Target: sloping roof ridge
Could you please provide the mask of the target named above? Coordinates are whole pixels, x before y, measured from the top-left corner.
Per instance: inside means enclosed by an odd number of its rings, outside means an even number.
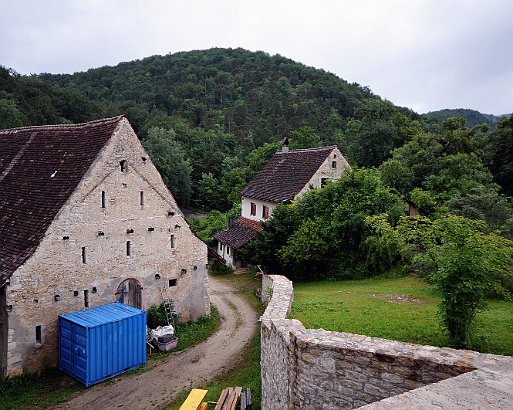
[[[234,222],[237,223],[243,224],[252,228],[256,230],[261,231],[263,230],[263,228],[260,222],[241,216]]]
[[[338,145],[332,145],[330,146],[317,147],[311,148],[297,149],[291,150],[288,152],[282,152],[280,151],[276,153],[278,154],[288,154],[292,153],[309,152],[315,152],[327,150],[332,150],[338,147],[336,146]]]
[[[80,123],[76,123],[68,124],[64,123],[60,124],[55,124],[39,125],[18,127],[5,129],[0,129],[0,133],[16,133],[22,131],[32,130],[36,131],[41,129],[76,128],[93,125],[104,123],[117,122],[127,117],[123,113],[121,115],[110,117],[98,119]]]

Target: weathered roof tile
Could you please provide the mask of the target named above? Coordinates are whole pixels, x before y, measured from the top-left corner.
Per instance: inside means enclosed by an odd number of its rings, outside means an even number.
[[[261,170],[249,184],[240,192],[242,196],[276,203],[287,202],[293,199],[305,186],[336,146],[294,150],[285,153],[281,152],[276,153],[272,158]]]
[[[123,117],[119,116],[81,124],[26,127],[0,131],[0,284],[10,277],[12,273],[32,255],[55,216],[73,192],[101,150],[110,138]]]
[[[233,248],[238,249],[256,236],[257,232],[262,231],[262,226],[257,222],[240,216],[233,224],[215,234],[214,238],[221,242],[227,244]]]

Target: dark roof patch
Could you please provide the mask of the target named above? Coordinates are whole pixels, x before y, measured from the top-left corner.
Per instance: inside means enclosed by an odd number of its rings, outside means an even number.
[[[0,131],[0,284],[9,278],[11,274],[33,254],[54,218],[73,192],[95,159],[112,135],[119,123],[125,117],[119,116],[81,124],[26,127]]]
[[[239,248],[256,236],[257,232],[262,231],[262,228],[259,222],[242,217],[240,217],[231,225],[215,234],[214,238],[221,242],[226,244],[235,249]]]
[[[294,150],[285,153],[281,152],[276,153],[272,158],[261,170],[249,184],[241,191],[241,195],[245,197],[277,203],[290,201],[303,189],[336,146],[318,148]]]

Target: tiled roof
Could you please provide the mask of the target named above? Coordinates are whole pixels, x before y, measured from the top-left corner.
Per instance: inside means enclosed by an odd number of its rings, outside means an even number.
[[[231,225],[215,234],[214,238],[226,244],[235,249],[238,249],[250,240],[254,238],[258,231],[262,231],[262,228],[259,222],[242,217],[240,217]]]
[[[99,153],[113,133],[123,117],[120,116],[81,124],[27,127],[5,130],[0,130],[0,284],[4,282],[14,271],[30,257],[39,244],[49,226],[61,208],[73,192]]]
[[[293,150],[286,153],[280,152],[276,153],[272,158],[261,170],[249,184],[241,191],[241,196],[277,203],[291,201],[305,186],[336,146],[307,149]]]

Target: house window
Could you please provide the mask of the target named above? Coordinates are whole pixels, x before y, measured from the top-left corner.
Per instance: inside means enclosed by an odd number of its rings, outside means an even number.
[[[37,325],[35,328],[35,333],[36,343],[41,344],[42,340],[42,329],[41,325]]]
[[[106,208],[106,195],[105,191],[102,191],[101,194],[101,208]]]
[[[230,253],[230,248],[231,247],[227,246],[227,249],[226,252],[228,256]]]
[[[324,187],[327,183],[330,180],[327,178],[321,178],[321,187]]]
[[[257,208],[256,204],[252,202],[251,203],[251,209],[250,214],[254,216],[256,216]]]
[[[223,250],[223,246],[222,242],[219,242],[219,250],[222,251]]]
[[[84,263],[85,265],[86,261],[86,247],[82,247],[82,263]]]
[[[176,287],[177,285],[177,279],[169,279],[169,287]]]
[[[128,171],[128,167],[127,160],[121,160],[119,164],[120,164],[121,173],[122,172],[126,172]]]
[[[332,161],[332,168],[335,169],[337,168],[337,162],[336,161]]]
[[[175,239],[174,235],[171,235],[170,238],[170,245],[173,250],[175,247]]]
[[[269,217],[269,207],[265,205],[263,205],[262,210],[262,216],[264,219],[268,219]]]
[[[140,206],[143,207],[144,205],[144,192],[142,191],[140,191]]]
[[[131,256],[131,241],[127,241],[126,244],[126,252],[127,256]]]

